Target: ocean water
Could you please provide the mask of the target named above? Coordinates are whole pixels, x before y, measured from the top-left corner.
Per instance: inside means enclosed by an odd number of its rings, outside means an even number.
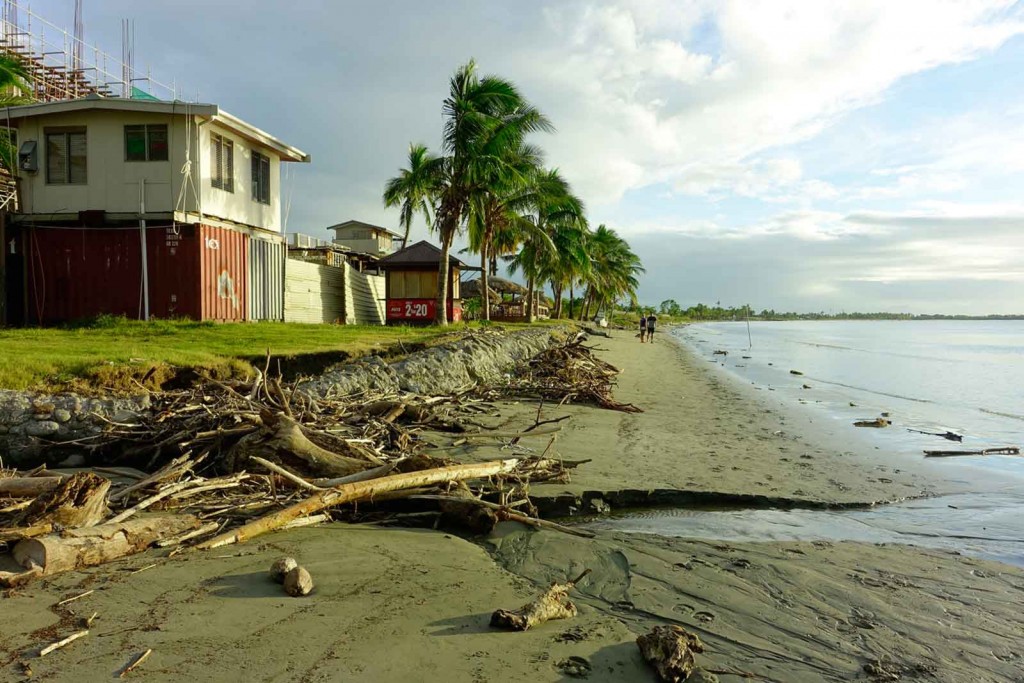
[[[746,383],[815,420],[830,421],[840,439],[837,448],[854,439],[897,461],[902,458],[924,459],[923,450],[962,450],[1024,445],[1024,321],[819,321],[811,322],[751,322],[749,332],[745,322],[697,324],[673,330],[673,334],[695,354],[739,382]],[[959,551],[1024,566],[1024,456],[990,455],[926,459],[937,472],[968,486],[955,494],[856,511],[829,511],[745,509],[713,511],[679,510],[629,514],[592,523],[589,527],[668,536],[749,541],[796,540],[842,540],[901,543]],[[894,424],[882,429],[854,428],[853,421],[878,417],[886,412]],[[962,444],[911,430],[962,434]]]
[[[758,388],[778,392],[779,398],[830,420],[848,424],[888,413],[893,425],[884,429],[859,428],[856,436],[885,451],[921,455],[924,450],[978,449],[1024,444],[1024,321],[816,321],[812,322],[750,322],[750,335],[744,322],[697,324],[675,330],[675,334],[698,355],[718,362],[726,372]],[[986,456],[984,466],[1024,474],[1024,457]],[[963,436],[962,444],[910,430],[938,433],[953,432]],[[729,355],[713,354],[721,349]]]

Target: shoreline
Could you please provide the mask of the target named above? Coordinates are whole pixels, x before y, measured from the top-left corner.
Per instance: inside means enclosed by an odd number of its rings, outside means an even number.
[[[0,615],[0,672],[19,681],[18,661],[29,661],[39,680],[71,681],[107,679],[136,652],[152,647],[153,654],[135,675],[156,681],[184,680],[323,681],[337,680],[570,681],[573,663],[586,662],[588,681],[656,681],[653,671],[640,658],[634,638],[657,623],[676,623],[699,635],[708,647],[698,664],[751,672],[763,681],[886,680],[881,672],[906,676],[930,674],[938,681],[1013,680],[1020,662],[1017,640],[1024,627],[1024,572],[1004,564],[902,545],[843,542],[718,542],[602,531],[589,540],[503,521],[489,537],[467,540],[448,532],[338,523],[275,533],[236,547],[163,559],[156,550],[114,564],[73,572],[7,592]],[[653,496],[659,491],[788,499],[811,505],[857,505],[958,487],[920,466],[887,463],[875,453],[834,450],[805,433],[801,420],[718,378],[685,349],[660,335],[656,344],[640,346],[630,333],[592,340],[602,358],[622,368],[615,399],[645,407],[645,413],[627,414],[586,406],[545,406],[544,418],[573,415],[552,447],[565,459],[591,459],[565,484],[534,484],[530,496],[541,502],[562,497],[608,504],[614,490]],[[593,572],[573,593],[579,616],[515,634],[488,628],[491,611],[523,604],[548,582],[577,575],[585,567]],[[311,572],[318,586],[308,598],[289,598],[265,578],[271,560],[283,554],[295,555]],[[91,635],[43,660],[25,655],[74,629],[78,618],[100,613]],[[497,428],[533,423],[537,402],[500,403]],[[444,451],[459,461],[488,460],[507,452],[498,442]],[[94,593],[63,606],[56,603],[88,590]],[[527,447],[541,452],[548,440],[535,438]]]

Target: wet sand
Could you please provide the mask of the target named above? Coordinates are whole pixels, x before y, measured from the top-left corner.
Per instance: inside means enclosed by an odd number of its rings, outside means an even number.
[[[110,680],[136,653],[151,647],[154,653],[130,678],[158,681],[570,681],[569,656],[584,659],[590,681],[654,681],[633,642],[637,634],[658,623],[677,623],[700,634],[709,648],[698,662],[711,669],[737,668],[769,681],[897,680],[870,676],[863,668],[879,658],[884,669],[903,678],[948,681],[1019,681],[1024,659],[1024,571],[941,551],[852,543],[722,543],[603,532],[592,541],[504,522],[490,539],[465,540],[446,532],[335,525],[277,533],[238,547],[166,559],[163,551],[29,585],[0,599],[0,680],[24,680],[19,661],[30,663],[36,681]],[[532,487],[534,496],[678,489],[772,496],[821,503],[860,503],[957,488],[938,471],[909,461],[887,462],[881,454],[833,449],[815,427],[751,392],[741,392],[665,339],[643,347],[625,332],[614,338],[594,340],[603,357],[623,368],[617,398],[646,408],[637,416],[583,407],[546,408],[544,416],[574,415],[554,446],[565,459],[593,458],[568,483]],[[576,591],[579,617],[520,633],[493,632],[487,625],[492,610],[519,606],[547,581],[573,576],[586,566],[594,571]],[[288,598],[264,574],[273,558],[290,553],[311,570],[318,588],[307,598]],[[78,629],[77,619],[99,612],[90,635],[41,660],[37,649]],[[494,423],[520,428],[533,421],[536,403],[505,406]],[[472,452],[446,451],[466,460],[510,453],[485,444]],[[56,602],[92,588],[95,593],[58,608]],[[547,440],[537,439],[528,445],[541,451]]]

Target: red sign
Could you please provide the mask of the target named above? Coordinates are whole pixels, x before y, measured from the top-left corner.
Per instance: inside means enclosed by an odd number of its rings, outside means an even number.
[[[436,314],[436,301],[432,299],[388,299],[387,304],[387,319],[394,320],[433,321]],[[461,305],[456,305],[453,312],[452,302],[448,302],[448,316],[450,321],[459,322],[462,318]]]

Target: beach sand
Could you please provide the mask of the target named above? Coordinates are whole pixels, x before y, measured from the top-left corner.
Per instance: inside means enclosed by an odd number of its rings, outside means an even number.
[[[589,540],[503,522],[490,538],[467,540],[444,532],[336,524],[273,534],[240,546],[164,559],[163,550],[22,587],[0,600],[0,680],[25,680],[19,661],[30,664],[34,680],[79,682],[112,678],[135,654],[152,647],[153,655],[127,677],[155,681],[571,681],[572,657],[584,659],[590,681],[655,681],[634,644],[635,636],[658,623],[678,623],[700,635],[708,649],[697,661],[707,668],[749,671],[768,681],[897,680],[863,670],[874,660],[903,679],[950,681],[1020,681],[1024,660],[1024,570],[946,552],[853,543],[723,543],[604,532]],[[602,356],[624,369],[615,397],[646,409],[637,415],[582,406],[546,407],[543,416],[574,415],[552,448],[568,459],[592,458],[567,483],[532,487],[536,497],[600,495],[613,499],[615,491],[683,490],[773,497],[815,504],[884,501],[954,487],[935,470],[909,461],[887,462],[882,454],[828,446],[828,433],[751,391],[741,391],[664,338],[644,346],[622,331],[611,339],[595,338]],[[594,571],[573,593],[580,615],[520,634],[495,631],[487,626],[493,609],[518,607],[551,580],[564,580],[586,567]],[[288,598],[265,574],[272,560],[290,553],[310,570],[318,586],[308,598]],[[90,635],[42,659],[37,649],[78,629],[77,620],[98,611]],[[533,422],[537,403],[504,405],[494,424],[519,429]],[[510,455],[485,443],[471,451],[447,450],[461,460]],[[63,606],[55,603],[88,590],[96,592]],[[528,446],[543,451],[546,439],[531,439]]]

